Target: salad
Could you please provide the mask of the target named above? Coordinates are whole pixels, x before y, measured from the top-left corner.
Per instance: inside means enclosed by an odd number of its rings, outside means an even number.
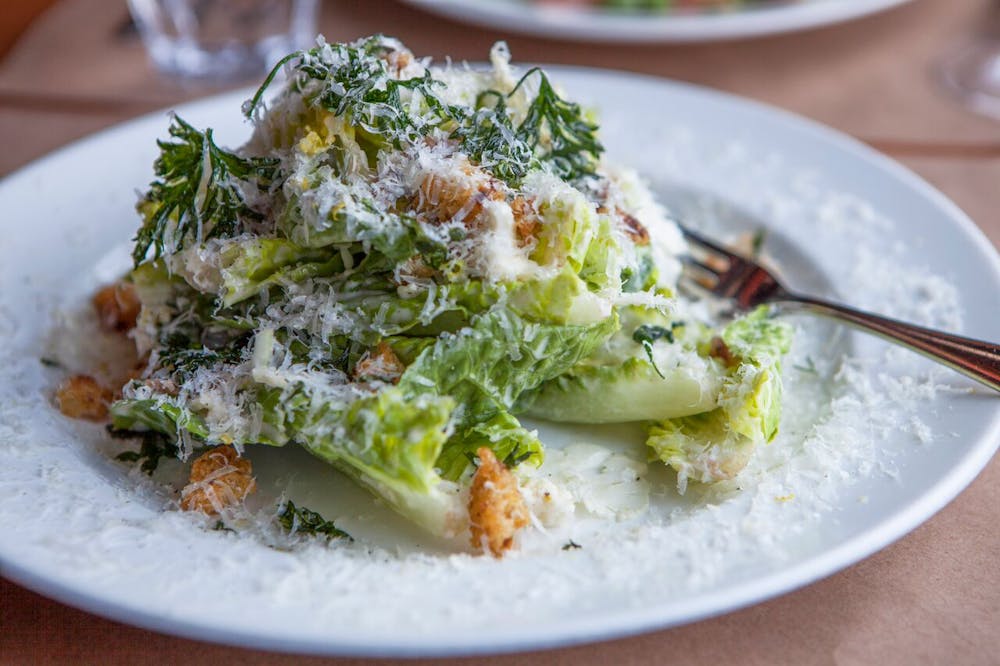
[[[142,362],[118,392],[85,375],[71,378],[57,392],[60,408],[69,415],[108,420],[113,434],[142,438],[142,448],[122,455],[151,466],[163,454],[191,461],[190,481],[180,494],[180,508],[223,516],[242,503],[255,487],[248,448],[301,446],[431,533],[466,538],[474,547],[501,557],[536,520],[538,509],[525,485],[546,457],[545,444],[518,420],[522,416],[572,423],[643,422],[650,457],[676,470],[679,486],[731,479],[744,467],[756,446],[776,436],[781,410],[780,362],[791,342],[790,328],[762,311],[722,322],[707,304],[677,292],[685,241],[637,174],[604,162],[595,114],[562,96],[543,70],[515,71],[504,43],[492,47],[489,70],[430,65],[392,38],[376,36],[345,44],[325,43],[284,58],[242,110],[254,129],[248,143],[234,150],[217,145],[211,129],[198,129],[175,115],[154,167],[156,178],[141,198],[132,269],[122,282],[102,289],[93,299],[103,327],[129,335]],[[279,517],[286,524],[336,536],[335,525],[288,501]]]

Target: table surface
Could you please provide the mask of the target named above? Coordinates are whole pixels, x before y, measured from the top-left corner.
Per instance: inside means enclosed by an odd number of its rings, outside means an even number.
[[[638,71],[698,83],[754,98],[808,116],[864,140],[902,162],[954,199],[997,245],[1000,241],[1000,218],[993,212],[1000,201],[1000,123],[965,111],[937,87],[932,72],[945,54],[974,38],[997,20],[1000,10],[992,0],[919,0],[881,15],[836,27],[755,40],[699,45],[598,46],[505,35],[444,20],[390,0],[326,0],[319,27],[331,42],[379,32],[398,36],[418,54],[480,60],[494,41],[506,37],[517,60],[582,65]],[[565,664],[631,663],[864,664],[996,664],[1000,654],[1000,570],[993,565],[1000,543],[1000,462],[994,460],[971,486],[941,512],[902,540],[860,563],[815,584],[750,608],[687,626],[594,645],[490,659],[490,663]],[[62,0],[32,23],[0,63],[0,176],[76,138],[133,116],[222,90],[204,85],[182,85],[153,73],[121,4],[99,0]],[[129,627],[64,606],[0,579],[0,663],[123,662],[254,663],[313,660],[206,644]]]

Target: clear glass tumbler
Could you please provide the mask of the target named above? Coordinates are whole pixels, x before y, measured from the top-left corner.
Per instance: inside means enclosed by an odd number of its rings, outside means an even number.
[[[981,39],[975,42],[969,43],[949,54],[939,66],[939,76],[947,88],[973,110],[1000,119],[1000,40],[993,41]]]
[[[1000,1],[994,0],[982,7],[982,14],[975,19],[974,32],[944,54],[937,64],[936,73],[946,89],[972,110],[1000,120]]]
[[[318,7],[317,0],[128,0],[130,11],[152,61],[161,71],[186,78],[233,80],[259,73],[272,65],[286,53],[309,46],[315,38]]]

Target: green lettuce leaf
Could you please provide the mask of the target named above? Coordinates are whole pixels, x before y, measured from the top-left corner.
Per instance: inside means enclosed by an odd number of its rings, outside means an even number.
[[[436,463],[442,477],[454,481],[459,479],[468,468],[471,461],[479,448],[485,446],[491,449],[497,457],[509,467],[515,467],[523,462],[536,466],[541,465],[543,453],[542,444],[535,433],[524,428],[513,415],[505,411],[500,411],[488,420],[474,424],[457,432],[446,443]]]
[[[391,387],[347,403],[326,399],[303,385],[289,392],[277,390],[265,391],[266,420],[273,431],[288,439],[293,439],[318,458],[334,466],[385,500],[398,512],[435,534],[444,535],[455,530],[461,522],[461,504],[457,503],[456,490],[443,483],[435,470],[435,463],[449,432],[449,419],[456,403],[446,396],[412,396],[399,389]]]
[[[109,409],[112,428],[116,430],[141,431],[155,431],[176,438],[183,429],[201,440],[208,437],[209,431],[203,419],[198,415],[165,399],[123,399],[113,402]]]
[[[507,304],[520,315],[532,321],[542,322],[559,325],[587,325],[606,320],[611,316],[612,304],[607,300],[589,290],[587,284],[568,267],[550,279],[528,281],[506,285],[508,296]]]
[[[611,317],[596,324],[579,326],[543,324],[529,321],[509,310],[497,309],[477,317],[471,326],[454,333],[444,333],[417,357],[402,376],[399,387],[413,394],[426,393],[451,396],[470,414],[478,415],[481,422],[502,410],[509,410],[523,393],[560,374],[591,353],[618,327],[617,317]]]
[[[560,182],[553,175],[540,173],[532,175],[532,178],[541,179],[542,183],[534,186],[541,188],[558,188],[558,192],[540,202],[538,211],[543,221],[542,230],[537,240],[537,244],[531,254],[531,259],[542,265],[568,265],[578,274],[582,269],[592,242],[600,230],[598,216],[593,207],[582,193]]]
[[[345,409],[327,400],[317,400],[302,387],[291,394],[278,392],[263,400],[265,431],[283,433],[326,461],[332,463],[387,500],[398,511],[437,534],[447,530],[453,499],[446,481],[459,479],[470,463],[468,455],[484,444],[508,462],[541,464],[541,446],[536,436],[523,428],[509,412],[521,393],[564,371],[589,354],[615,330],[618,320],[613,317],[594,325],[562,326],[530,322],[510,310],[496,309],[474,318],[470,326],[455,333],[444,332],[435,338],[390,337],[386,339],[400,358],[410,363],[397,385],[380,389],[373,396],[361,398]]]
[[[481,443],[490,446],[502,460],[519,447],[533,464],[541,464],[541,450],[536,437],[523,429],[509,413],[522,394],[559,375],[589,355],[618,328],[617,316],[591,325],[555,325],[531,322],[509,310],[496,309],[475,319],[471,326],[456,333],[444,333],[431,344],[424,345],[402,376],[398,388],[412,395],[438,395],[451,397],[461,406],[453,418],[456,435],[449,439],[438,463],[447,478],[457,478],[468,464],[465,454]],[[417,344],[390,340],[404,360],[412,355]]]
[[[520,408],[533,416],[555,421],[581,423],[609,423],[667,419],[711,410],[718,405],[717,399],[726,371],[697,352],[697,340],[705,333],[697,324],[683,326],[658,310],[641,307],[619,308],[621,328],[585,359],[523,398]],[[637,332],[646,332],[646,337],[637,336]]]
[[[730,324],[723,332],[721,337],[738,363],[726,378],[718,398],[718,407],[705,413],[657,422],[649,428],[647,443],[658,458],[677,470],[681,488],[690,479],[708,483],[732,478],[744,468],[758,444],[771,441],[777,434],[780,422],[782,387],[780,372],[781,357],[788,351],[791,341],[791,329],[787,324],[768,319],[766,309],[762,308]]]
[[[329,276],[342,272],[345,267],[343,257],[339,251],[321,250],[314,248],[304,248],[284,239],[253,238],[235,242],[226,247],[221,254],[221,295],[223,307],[229,307],[274,286],[286,283],[301,282],[312,277]]]
[[[596,216],[594,225],[595,233],[588,248],[579,272],[581,277],[592,289],[601,290],[610,288],[615,289],[622,287],[621,280],[623,252],[618,240],[613,232],[611,218],[605,214],[600,214]]]
[[[524,405],[528,413],[536,417],[559,422],[582,423],[615,423],[666,419],[704,412],[715,408],[723,374],[702,359],[694,358],[693,365],[664,368],[659,373],[646,358],[630,357],[616,366],[580,364],[569,372],[550,381]]]
[[[375,203],[370,192],[359,192],[338,179],[329,166],[322,166],[309,176],[309,181],[302,186],[290,183],[286,185],[287,203],[278,220],[278,227],[292,242],[303,247],[316,248],[357,243],[367,252],[375,252],[386,258],[390,266],[419,254],[431,265],[439,263],[447,255],[445,246],[427,235],[412,215],[381,210]]]

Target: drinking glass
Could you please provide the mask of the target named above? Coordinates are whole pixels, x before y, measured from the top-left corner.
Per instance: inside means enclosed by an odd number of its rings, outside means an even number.
[[[1000,3],[992,2],[977,25],[977,32],[944,55],[937,65],[938,78],[950,92],[959,98],[969,108],[985,115],[1000,119]]]
[[[308,46],[315,38],[318,7],[317,0],[127,0],[131,14],[153,63],[163,72],[186,78],[233,80],[259,73],[272,65],[285,54]]]

